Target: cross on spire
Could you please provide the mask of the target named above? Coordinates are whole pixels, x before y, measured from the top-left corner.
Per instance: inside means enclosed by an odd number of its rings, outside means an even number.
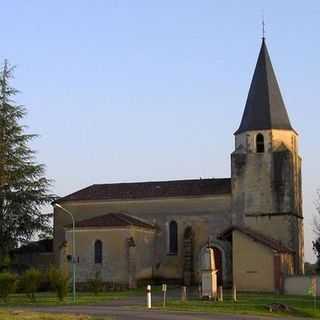
[[[265,40],[265,25],[264,12],[262,12],[262,39]]]

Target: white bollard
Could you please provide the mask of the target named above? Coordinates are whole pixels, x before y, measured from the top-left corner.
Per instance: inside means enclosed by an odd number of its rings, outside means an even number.
[[[198,289],[199,298],[201,299],[202,297],[202,289],[201,284],[199,284]]]
[[[182,286],[181,296],[181,300],[184,301],[188,300],[187,299],[187,287],[186,286]]]
[[[150,309],[151,309],[151,285],[148,285],[147,288],[147,308]]]
[[[237,290],[235,284],[233,287],[233,301],[236,302],[237,302]]]

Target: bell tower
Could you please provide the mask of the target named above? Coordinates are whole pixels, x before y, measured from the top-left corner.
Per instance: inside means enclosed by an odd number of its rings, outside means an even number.
[[[288,115],[272,65],[264,37],[261,47],[248,95],[244,111],[239,129],[235,133],[235,149],[231,156],[232,198],[232,220],[234,225],[243,225],[260,233],[271,239],[279,241],[295,252],[294,271],[297,274],[303,273],[303,223],[301,185],[301,159],[298,152],[298,135],[291,125]]]

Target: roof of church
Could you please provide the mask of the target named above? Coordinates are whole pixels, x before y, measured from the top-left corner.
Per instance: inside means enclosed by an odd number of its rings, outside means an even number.
[[[125,227],[132,226],[145,228],[150,229],[154,229],[156,228],[152,225],[136,218],[122,213],[109,213],[109,214],[98,216],[80,221],[75,223],[76,228],[81,228],[104,227]],[[69,225],[67,227],[71,229],[72,225]]]
[[[268,237],[262,234],[247,227],[241,226],[231,226],[231,227],[227,229],[223,232],[220,234],[218,238],[222,239],[226,239],[231,235],[233,231],[238,231],[244,234],[254,240],[272,249],[282,253],[293,253],[294,251],[290,248],[287,247],[280,242],[270,237]]]
[[[155,198],[167,197],[190,196],[194,196],[211,195],[231,193],[231,178],[225,178],[215,179],[210,179],[179,180],[171,181],[147,182],[122,183],[104,184],[95,184],[68,195],[57,200],[57,203],[65,201],[78,201],[101,200],[124,199],[132,199]]]
[[[252,80],[247,99],[241,123],[239,129],[234,133],[237,134],[252,130],[277,129],[293,130],[291,125],[275,74],[272,65],[264,38],[263,39],[259,55]]]

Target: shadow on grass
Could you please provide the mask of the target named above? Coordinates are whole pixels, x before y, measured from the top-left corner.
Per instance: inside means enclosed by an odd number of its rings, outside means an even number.
[[[233,302],[231,294],[225,294],[223,302],[205,301],[194,298],[182,303],[180,300],[171,300],[167,301],[167,307],[162,310],[181,311],[189,311],[213,313],[226,314],[237,314],[248,315],[289,317],[287,316],[297,317],[320,318],[320,300],[318,308],[314,309],[314,301],[312,297],[302,296],[286,296],[269,294],[243,293],[239,293],[237,302]],[[289,312],[270,312],[268,306],[274,303],[279,303],[287,305],[289,308]],[[162,307],[159,303],[157,307]]]

